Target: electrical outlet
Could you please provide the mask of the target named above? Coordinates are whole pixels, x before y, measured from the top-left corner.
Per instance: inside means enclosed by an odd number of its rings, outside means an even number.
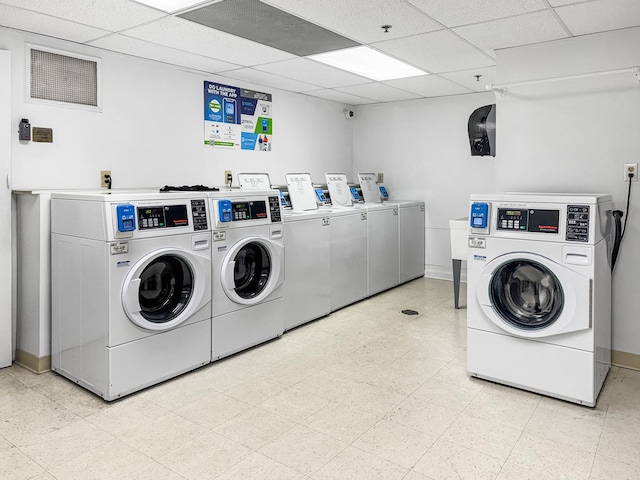
[[[111,170],[101,170],[100,173],[100,186],[103,188],[108,188],[111,183]]]
[[[232,171],[230,170],[225,170],[224,175],[225,177],[224,184],[230,185],[232,182]]]
[[[633,174],[632,182],[633,181],[638,181],[638,164],[636,163],[627,163],[629,164],[624,164],[624,180],[625,182],[629,180],[629,174]]]
[[[382,173],[378,173],[377,176],[377,183],[383,183],[384,181],[384,174]]]

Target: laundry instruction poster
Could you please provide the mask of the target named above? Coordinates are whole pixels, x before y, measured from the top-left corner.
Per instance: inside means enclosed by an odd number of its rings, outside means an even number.
[[[241,89],[241,145],[243,150],[264,151],[271,151],[273,139],[272,136],[273,127],[272,116],[272,94],[245,89]]]
[[[204,81],[204,144],[210,146],[231,149],[241,149],[241,139],[240,88],[222,84]]]

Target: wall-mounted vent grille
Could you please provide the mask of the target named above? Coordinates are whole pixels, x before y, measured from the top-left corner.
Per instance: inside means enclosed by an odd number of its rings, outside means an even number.
[[[94,60],[89,60],[32,48],[30,55],[31,72],[30,77],[30,98],[72,104],[98,107],[98,62]]]

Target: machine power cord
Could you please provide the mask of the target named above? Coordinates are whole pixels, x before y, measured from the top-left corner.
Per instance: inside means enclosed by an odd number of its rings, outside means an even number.
[[[626,212],[627,212],[623,226],[621,226],[621,219],[624,214],[621,210],[614,210],[613,214],[615,222],[615,232],[614,243],[612,251],[611,266],[612,272],[615,265],[619,251],[620,245],[626,231],[627,223],[629,217],[630,199],[632,182],[634,175],[633,173],[628,173],[629,183],[626,206]]]

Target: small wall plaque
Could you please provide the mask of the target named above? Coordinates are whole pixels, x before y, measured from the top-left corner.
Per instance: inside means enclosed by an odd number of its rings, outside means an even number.
[[[53,143],[53,132],[52,128],[34,127],[32,129],[32,142],[40,142]]]

